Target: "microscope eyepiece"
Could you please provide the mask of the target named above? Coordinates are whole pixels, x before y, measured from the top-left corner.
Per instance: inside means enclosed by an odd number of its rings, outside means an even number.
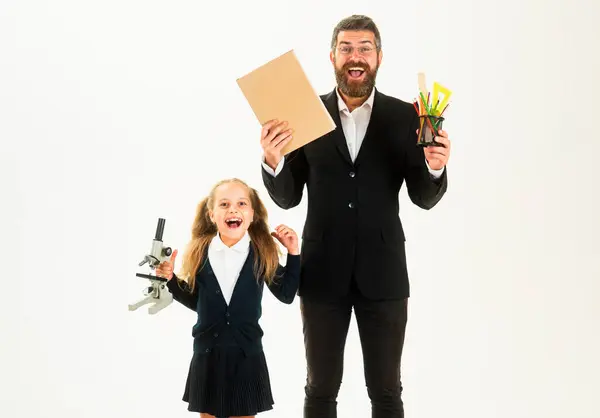
[[[162,241],[165,223],[165,219],[163,218],[159,218],[158,221],[155,237],[155,240],[160,241]]]

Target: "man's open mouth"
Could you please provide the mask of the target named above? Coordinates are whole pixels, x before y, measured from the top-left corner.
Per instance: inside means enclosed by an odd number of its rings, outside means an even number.
[[[233,217],[225,220],[226,225],[227,223],[228,228],[233,229],[238,228],[242,223],[242,219],[237,217]]]
[[[354,79],[356,79],[360,78],[364,75],[365,71],[365,69],[361,67],[350,67],[347,72],[350,77]]]

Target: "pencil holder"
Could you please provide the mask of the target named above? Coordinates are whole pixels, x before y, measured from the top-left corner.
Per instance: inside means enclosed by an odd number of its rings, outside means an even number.
[[[420,129],[419,129],[417,145],[422,147],[435,146],[442,146],[444,145],[434,140],[437,135],[440,129],[442,129],[444,118],[440,116],[429,115],[425,114],[419,116],[420,120]]]
[[[417,146],[425,147],[432,146],[440,146],[445,146],[435,140],[441,130],[444,119],[443,115],[449,104],[448,102],[452,92],[445,87],[436,82],[433,85],[433,92],[428,92],[425,80],[425,73],[418,73],[419,93],[418,99],[414,100],[413,105],[419,117],[420,123],[420,127],[418,133]]]

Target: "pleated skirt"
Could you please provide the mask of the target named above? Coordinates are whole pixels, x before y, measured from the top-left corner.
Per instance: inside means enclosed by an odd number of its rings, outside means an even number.
[[[224,417],[255,415],[259,413],[273,409],[274,402],[272,394],[269,373],[264,353],[253,354],[246,357],[240,347],[230,343],[216,345],[209,353],[201,352],[195,352],[191,360],[183,397],[183,401],[188,403],[188,412],[208,413],[218,418]]]

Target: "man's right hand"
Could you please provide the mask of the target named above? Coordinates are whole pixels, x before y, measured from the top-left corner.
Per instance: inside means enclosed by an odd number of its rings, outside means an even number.
[[[276,120],[270,120],[263,125],[261,135],[261,145],[264,151],[265,161],[268,166],[275,170],[282,158],[282,150],[285,145],[291,141],[293,130],[289,129],[284,130],[288,125],[287,121],[280,122]]]

